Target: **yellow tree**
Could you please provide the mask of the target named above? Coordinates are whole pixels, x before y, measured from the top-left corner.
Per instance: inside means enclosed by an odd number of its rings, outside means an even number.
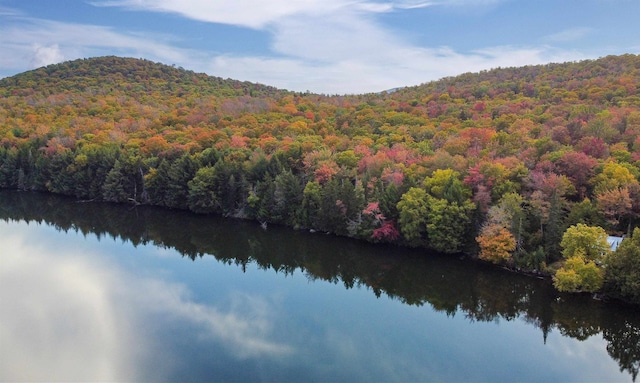
[[[605,164],[602,171],[595,179],[596,183],[595,190],[595,194],[600,194],[606,191],[627,187],[628,188],[633,188],[638,186],[638,181],[629,168],[621,164],[611,161]]]
[[[556,273],[553,279],[555,287],[560,291],[569,292],[594,292],[602,289],[604,272],[599,266],[606,255],[610,253],[610,247],[607,241],[607,233],[600,227],[594,227],[583,224],[578,224],[568,228],[563,236],[561,244],[563,257],[566,259],[563,266]]]
[[[511,258],[513,252],[516,248],[516,242],[514,237],[509,230],[502,226],[497,224],[484,225],[480,235],[476,239],[480,247],[480,252],[479,257],[484,260],[497,264],[502,264],[508,262]]]
[[[559,291],[568,292],[595,292],[602,288],[604,278],[603,277],[604,273],[602,269],[595,264],[595,262],[586,260],[579,254],[578,254],[566,260],[565,265],[557,271],[553,278],[554,285]]]
[[[578,224],[568,228],[564,234],[561,243],[563,258],[568,259],[578,255],[587,260],[601,262],[604,256],[610,252],[610,246],[607,241],[607,234],[603,228],[596,226],[589,226],[585,224]]]

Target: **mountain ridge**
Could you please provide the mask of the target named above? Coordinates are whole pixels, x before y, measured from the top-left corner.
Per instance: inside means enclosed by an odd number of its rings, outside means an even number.
[[[236,95],[240,91],[246,93],[253,92],[266,92],[283,91],[267,85],[218,77],[192,71],[182,68],[155,62],[149,60],[126,57],[108,56],[78,59],[50,65],[21,73],[13,76],[0,79],[0,87],[12,89],[28,86],[30,82],[36,82],[48,89],[63,85],[70,82],[75,86],[66,90],[83,90],[80,84],[73,84],[74,81],[85,81],[84,88],[89,88],[105,84],[97,84],[96,79],[101,78],[102,82],[110,85],[117,84],[118,80],[129,80],[133,82],[159,82],[155,85],[165,85],[172,83],[179,85],[192,86],[199,83],[203,83],[215,89],[226,89]]]
[[[81,78],[85,80],[102,76],[108,78],[115,73],[138,76],[138,80],[171,80],[188,83],[204,81],[211,86],[242,89],[246,92],[253,87],[264,91],[302,94],[327,95],[318,93],[292,91],[278,88],[265,84],[220,77],[203,73],[198,73],[188,69],[140,58],[112,56],[101,56],[71,60],[38,68],[0,79],[0,87],[9,88],[25,86],[25,82],[34,81],[56,74],[63,78]],[[530,81],[558,69],[564,69],[560,75],[551,80],[559,83],[566,79],[582,80],[605,75],[612,72],[623,73],[639,69],[634,64],[626,63],[638,57],[633,54],[625,54],[578,61],[532,65],[518,67],[494,68],[477,72],[467,72],[419,84],[401,86],[378,92],[384,94],[390,94],[403,91],[423,88],[438,89],[463,83],[489,81],[507,81],[511,80]],[[370,93],[335,95],[336,96],[362,96]]]

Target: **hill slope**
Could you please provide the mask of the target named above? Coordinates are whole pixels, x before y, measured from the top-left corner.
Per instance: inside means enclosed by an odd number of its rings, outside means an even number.
[[[569,227],[579,224],[604,228],[609,234],[630,234],[640,221],[640,56],[624,55],[583,62],[500,69],[448,78],[388,93],[339,96],[294,93],[262,85],[217,78],[143,60],[108,57],[73,61],[31,71],[0,81],[0,187],[50,191],[86,199],[144,203],[221,214],[332,232],[372,241],[417,246],[448,253],[468,252],[495,263],[537,271],[571,256],[561,253],[561,240]],[[576,283],[571,290],[597,290],[601,287]],[[586,269],[596,264],[582,256]]]
[[[49,94],[63,91],[84,92],[124,91],[128,93],[163,91],[174,95],[178,92],[193,92],[203,95],[212,95],[229,97],[248,94],[257,95],[264,95],[277,92],[276,88],[262,85],[210,76],[141,59],[125,58],[110,56],[87,59],[83,59],[52,65],[23,73],[9,78],[0,79],[0,87],[5,91],[24,91],[30,88],[35,91]]]

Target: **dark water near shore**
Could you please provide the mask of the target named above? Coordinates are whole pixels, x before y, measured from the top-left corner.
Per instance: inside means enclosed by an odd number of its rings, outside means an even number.
[[[428,255],[424,251],[372,245],[321,234],[312,234],[271,226],[265,231],[254,223],[155,208],[86,203],[49,195],[0,191],[0,381],[349,381],[537,381],[633,381],[640,368],[640,311],[636,308],[555,292],[549,281],[523,276],[449,256]]]

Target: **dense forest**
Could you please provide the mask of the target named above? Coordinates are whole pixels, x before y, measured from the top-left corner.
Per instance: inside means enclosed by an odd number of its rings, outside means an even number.
[[[375,94],[335,96],[290,92],[263,85],[218,78],[144,60],[113,57],[78,60],[50,66],[0,80],[0,188],[39,190],[74,196],[79,199],[155,205],[254,220],[352,237],[378,243],[389,243],[454,254],[466,254],[513,269],[552,275],[557,289],[572,292],[598,292],[640,304],[640,55],[623,55],[582,62],[490,70]],[[607,235],[625,237],[614,251],[607,241]]]

